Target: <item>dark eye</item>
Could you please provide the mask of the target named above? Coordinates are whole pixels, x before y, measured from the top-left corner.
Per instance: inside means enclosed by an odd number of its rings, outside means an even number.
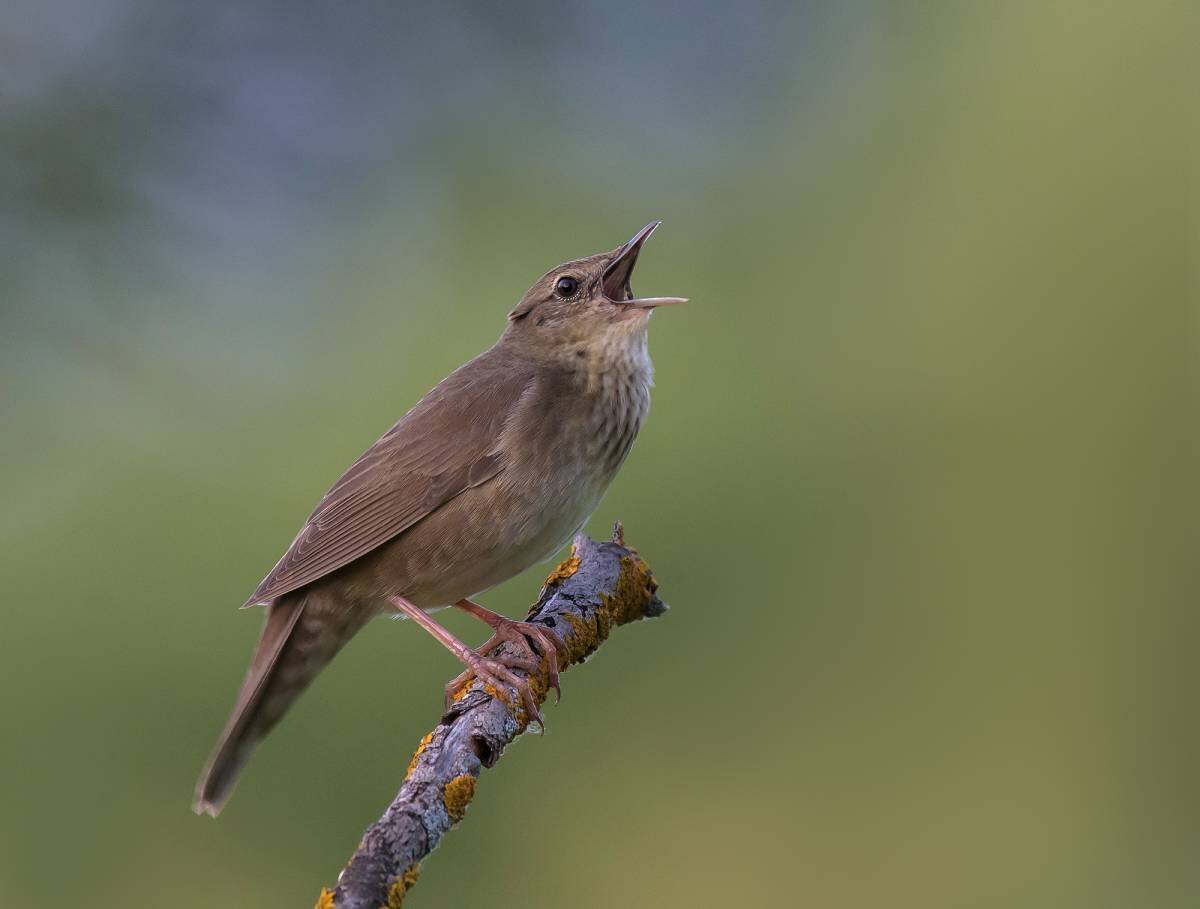
[[[578,289],[578,282],[574,277],[568,276],[562,276],[556,282],[554,288],[555,294],[561,298],[568,298],[574,295]]]

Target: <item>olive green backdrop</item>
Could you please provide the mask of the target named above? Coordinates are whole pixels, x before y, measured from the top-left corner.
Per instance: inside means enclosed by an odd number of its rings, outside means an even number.
[[[570,672],[544,738],[526,737],[483,777],[467,818],[425,865],[412,906],[1193,906],[1200,897],[1197,749],[1197,35],[1191,3],[330,5],[301,10],[289,3],[28,2],[8,7],[0,21],[0,597],[0,901],[6,906],[307,907],[390,799],[456,665],[413,626],[379,620],[352,643],[256,755],[218,822],[188,811],[193,781],[230,707],[261,618],[236,609],[341,470],[444,374],[495,340],[510,304],[549,265],[616,245],[651,218],[664,219],[635,276],[638,292],[688,294],[691,304],[655,315],[650,335],[658,382],[649,423],[590,527],[601,535],[617,517],[658,575],[669,616],[620,631],[586,668]],[[490,607],[519,614],[548,565],[487,594]],[[449,625],[475,641],[481,629],[450,615]]]

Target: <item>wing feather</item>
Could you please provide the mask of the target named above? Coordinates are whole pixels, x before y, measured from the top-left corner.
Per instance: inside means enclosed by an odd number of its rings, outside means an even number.
[[[283,557],[263,580],[245,606],[269,602],[349,564],[398,535],[464,491],[485,482],[504,470],[505,458],[498,448],[505,425],[532,384],[533,374],[520,364],[506,363],[492,350],[461,367],[440,383],[353,464],[320,501]]]

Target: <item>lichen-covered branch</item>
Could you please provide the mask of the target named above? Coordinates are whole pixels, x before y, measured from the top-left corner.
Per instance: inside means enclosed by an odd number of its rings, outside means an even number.
[[[435,848],[445,833],[464,816],[482,769],[496,764],[504,748],[524,732],[530,723],[517,697],[511,707],[493,696],[492,690],[477,682],[461,691],[438,725],[420,741],[397,796],[378,821],[370,826],[333,889],[322,890],[316,909],[397,909],[416,880],[421,861]],[[606,639],[612,627],[661,614],[668,608],[658,599],[653,575],[635,551],[626,547],[619,523],[610,542],[598,543],[581,534],[576,537],[570,556],[551,573],[526,619],[555,631],[565,644],[566,656],[560,659],[560,670],[584,661]],[[538,669],[528,674],[516,669],[515,674],[526,677],[539,705],[548,689],[547,664],[543,658]]]

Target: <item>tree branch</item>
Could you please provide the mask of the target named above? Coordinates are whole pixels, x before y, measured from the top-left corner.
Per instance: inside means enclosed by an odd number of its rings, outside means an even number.
[[[417,878],[420,862],[432,852],[446,832],[463,817],[482,768],[494,766],[506,746],[527,730],[529,720],[517,697],[512,708],[493,696],[493,689],[476,682],[456,696],[454,703],[417,748],[397,796],[379,820],[370,826],[333,890],[323,889],[316,909],[397,909]],[[583,662],[607,637],[613,626],[660,615],[668,608],[655,595],[656,585],[649,569],[633,549],[625,548],[621,526],[616,524],[611,542],[598,543],[581,534],[576,536],[570,556],[552,572],[526,618],[557,632],[568,652],[559,669]],[[531,674],[513,670],[518,676],[527,676],[537,703],[544,701],[548,686],[545,659]],[[497,650],[517,655],[510,643]]]

